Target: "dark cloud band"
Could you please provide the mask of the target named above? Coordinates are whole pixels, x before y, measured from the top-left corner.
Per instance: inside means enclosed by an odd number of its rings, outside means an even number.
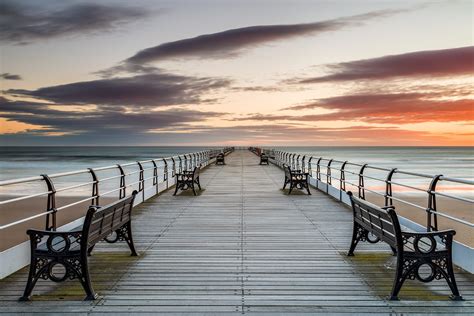
[[[22,77],[20,75],[8,73],[2,73],[1,75],[0,73],[0,78],[4,79],[5,80],[22,80]]]
[[[5,0],[0,3],[0,41],[15,43],[27,43],[36,40],[45,39],[67,35],[76,35],[113,29],[122,24],[137,20],[148,15],[146,10],[139,8],[115,6],[109,6],[97,4],[80,4],[74,5],[57,10],[45,11],[45,7],[39,8],[35,7],[23,6],[13,1],[9,1]]]
[[[127,77],[102,79],[90,81],[79,82],[62,85],[46,87],[35,90],[18,90],[12,89],[7,91],[8,93],[18,95],[35,97],[59,104],[89,104],[109,106],[163,106],[189,104],[197,104],[203,102],[201,95],[211,90],[227,86],[230,82],[228,80],[204,77],[202,78],[183,76],[164,73],[154,73]]]
[[[374,18],[383,17],[397,13],[403,10],[384,10],[371,12],[365,14],[312,23],[295,24],[285,25],[267,25],[253,26],[228,30],[216,33],[201,35],[196,37],[165,43],[139,51],[133,56],[124,61],[125,63],[134,64],[142,64],[166,59],[192,57],[205,59],[210,58],[225,58],[234,56],[240,54],[243,50],[251,48],[270,42],[301,36],[318,34],[341,29],[350,26],[355,26]]]
[[[474,46],[457,48],[415,52],[397,55],[392,55],[369,59],[340,63],[328,66],[331,74],[324,76],[302,79],[292,80],[293,83],[303,83],[301,84],[361,80],[376,80],[400,77],[447,77],[474,74]]]

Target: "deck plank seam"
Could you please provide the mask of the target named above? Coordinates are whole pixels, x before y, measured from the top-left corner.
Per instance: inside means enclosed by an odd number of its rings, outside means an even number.
[[[245,314],[245,283],[244,279],[245,277],[244,260],[245,262],[244,253],[244,231],[245,227],[244,222],[244,168],[243,158],[241,154],[240,158],[241,166],[241,178],[240,176],[241,182],[240,188],[241,206],[240,231],[240,244],[241,260],[240,265],[241,293],[241,314]]]
[[[155,244],[159,242],[160,238],[164,237],[166,233],[173,225],[189,208],[196,200],[191,198],[188,203],[183,206],[177,215],[173,218],[171,220],[166,226],[164,226],[154,239],[150,241],[147,247],[143,250],[141,252],[145,253],[151,249]],[[126,267],[125,271],[121,274],[119,278],[113,283],[110,290],[112,291],[116,290],[117,286],[123,279],[127,274],[130,268],[134,262],[130,262]],[[104,305],[106,301],[105,297],[101,297],[99,302],[98,302],[90,306],[95,306]],[[220,171],[219,169],[206,183],[207,186],[215,177]]]
[[[290,201],[294,206],[306,219],[313,227],[326,241],[337,253],[341,253],[333,243],[332,243],[330,238],[321,230],[318,227],[310,217],[302,210],[298,206],[295,201],[295,198],[291,196],[288,196]],[[373,287],[367,280],[364,276],[361,281],[373,292],[373,295],[377,295]],[[389,304],[385,298],[381,298],[387,308],[392,312],[396,314],[396,312],[393,307]],[[352,266],[352,262],[351,264],[344,255],[341,255],[342,260],[349,265]],[[278,184],[273,177],[269,176],[268,171],[264,169],[265,172],[274,183],[274,184],[278,186]],[[358,275],[354,270],[351,274]],[[317,192],[320,190],[316,188]]]

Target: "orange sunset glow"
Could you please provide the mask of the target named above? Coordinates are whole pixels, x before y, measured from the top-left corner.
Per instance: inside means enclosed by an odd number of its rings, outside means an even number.
[[[41,3],[41,15],[34,14],[39,4],[33,1],[7,1],[2,4],[12,16],[5,15],[5,25],[2,37],[2,88],[0,118],[0,138],[3,145],[33,145],[39,143],[53,145],[164,145],[267,144],[362,146],[474,146],[474,105],[473,96],[474,50],[472,39],[472,1],[426,3],[417,1],[351,3],[341,2],[327,3],[322,11],[319,2],[298,1],[271,5],[264,1],[252,4],[245,2],[212,3],[213,10],[220,18],[210,19],[207,2],[179,1],[173,4],[157,1],[139,1],[136,6],[119,1],[99,5],[83,4],[56,6],[52,0]],[[94,9],[99,13],[93,17],[81,17],[80,11]],[[59,19],[58,14],[67,14],[71,19]],[[447,22],[445,15],[458,17]]]

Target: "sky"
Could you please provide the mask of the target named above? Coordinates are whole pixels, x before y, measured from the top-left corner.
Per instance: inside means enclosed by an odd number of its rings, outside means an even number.
[[[0,146],[87,145],[121,146],[126,145],[158,145],[391,146],[474,146],[474,90],[473,1],[370,1],[251,0],[89,1],[45,1],[0,0]]]

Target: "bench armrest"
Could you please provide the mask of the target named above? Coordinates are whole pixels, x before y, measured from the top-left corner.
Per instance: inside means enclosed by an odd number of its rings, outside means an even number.
[[[385,210],[391,209],[395,209],[395,206],[391,205],[386,206],[380,208],[382,209]]]
[[[28,229],[26,233],[29,235],[31,243],[32,249],[36,249],[39,243],[47,242],[47,247],[50,251],[51,246],[51,242],[48,242],[48,240],[52,240],[52,238],[56,237],[60,237],[59,242],[64,241],[69,244],[76,242],[78,238],[82,237],[82,230],[66,231],[52,231],[44,230]]]
[[[402,234],[406,236],[419,237],[427,236],[440,237],[454,236],[456,233],[456,231],[452,229],[448,229],[450,230],[435,231],[427,232],[411,232],[403,231]]]
[[[453,236],[456,234],[456,230],[450,229],[448,230],[439,231],[425,232],[410,232],[402,231],[402,236],[407,239],[414,238],[413,241],[415,247],[417,247],[419,242],[423,237],[431,239],[434,244],[434,249],[436,249],[440,239],[442,243],[447,249],[451,249],[453,240]]]

